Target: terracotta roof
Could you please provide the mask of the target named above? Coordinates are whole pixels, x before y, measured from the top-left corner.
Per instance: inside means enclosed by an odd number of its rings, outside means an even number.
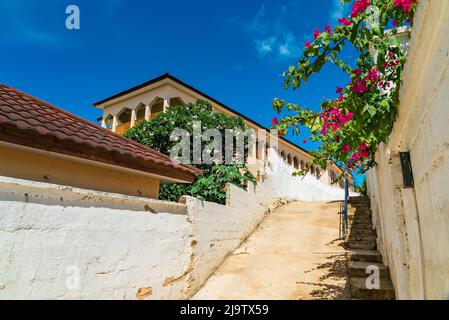
[[[0,140],[29,147],[58,153],[137,170],[165,177],[172,181],[176,180],[187,182],[193,182],[195,174],[201,174],[201,170],[188,165],[173,163],[170,157],[126,138],[120,136],[110,131],[52,105],[13,88],[0,84]]]

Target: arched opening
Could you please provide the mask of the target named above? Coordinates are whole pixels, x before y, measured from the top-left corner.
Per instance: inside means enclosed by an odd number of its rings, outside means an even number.
[[[301,160],[300,163],[301,169],[302,171],[305,167],[305,163],[304,160]]]
[[[317,179],[320,179],[321,176],[321,172],[319,168],[317,166],[315,169],[315,175]]]
[[[171,107],[178,106],[185,106],[185,104],[181,98],[179,97],[173,97],[175,98],[170,98],[169,102],[169,106]]]
[[[314,165],[311,165],[310,170],[311,175],[314,175],[315,173],[315,169]]]
[[[145,112],[146,106],[143,104],[139,104],[139,105],[136,109],[136,126],[137,124],[137,123],[145,118]]]
[[[292,165],[292,157],[289,153],[287,156],[287,163],[291,165]]]
[[[105,128],[110,129],[112,128],[113,116],[110,114],[109,114],[104,118],[104,122]]]
[[[117,122],[116,133],[120,135],[122,135],[130,128],[131,122],[131,109],[127,108],[123,108],[117,115]]]
[[[117,115],[118,125],[124,124],[128,122],[130,122],[131,118],[131,109],[127,108],[123,108]]]
[[[295,169],[299,169],[299,165],[298,158],[295,156],[293,159],[293,165]]]
[[[160,113],[164,111],[164,101],[163,99],[158,97],[158,98],[155,99],[151,105],[150,120],[151,120],[155,117]]]
[[[286,154],[283,150],[281,153],[281,157],[285,162],[286,158]]]

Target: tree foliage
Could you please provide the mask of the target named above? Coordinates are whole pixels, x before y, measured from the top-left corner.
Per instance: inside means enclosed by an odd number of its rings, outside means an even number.
[[[221,113],[214,112],[210,103],[199,99],[196,103],[190,103],[185,106],[170,106],[165,112],[158,115],[150,121],[142,121],[135,127],[130,129],[125,133],[126,137],[166,154],[170,154],[171,149],[179,142],[170,140],[171,133],[180,128],[186,130],[190,136],[190,162],[194,166],[203,170],[203,175],[197,177],[193,184],[162,184],[160,190],[160,200],[177,201],[181,195],[190,195],[208,201],[224,204],[226,200],[226,186],[228,182],[240,187],[244,188],[249,180],[255,184],[256,180],[248,170],[246,164],[233,163],[224,165],[224,151],[222,160],[211,164],[204,163],[198,164],[193,163],[193,134],[195,121],[201,122],[201,128],[202,132],[208,129],[217,129],[222,135],[222,150],[225,150],[225,129],[246,131],[246,127],[242,117],[231,117]],[[245,160],[247,155],[247,138],[245,148]]]
[[[350,77],[349,83],[337,89],[338,98],[325,100],[321,103],[319,112],[315,112],[308,108],[276,98],[273,102],[273,108],[280,112],[284,109],[289,114],[273,125],[283,135],[293,128],[295,133],[299,134],[301,124],[305,126],[313,133],[311,139],[320,143],[318,151],[311,153],[315,156],[314,163],[324,168],[330,159],[344,168],[344,176],[351,172],[363,172],[375,165],[374,156],[379,144],[386,141],[391,132],[396,116],[401,75],[406,59],[397,36],[399,27],[412,24],[418,0],[342,0],[343,3],[352,3],[352,11],[350,17],[339,18],[339,25],[333,28],[327,24],[323,31],[315,29],[314,40],[306,42],[303,54],[296,65],[292,65],[284,72],[285,88],[297,89],[307,82],[312,75],[320,72],[325,64],[331,63],[337,66]],[[342,51],[345,45],[352,45],[358,54],[355,62],[343,56]],[[392,23],[396,28],[391,28]]]

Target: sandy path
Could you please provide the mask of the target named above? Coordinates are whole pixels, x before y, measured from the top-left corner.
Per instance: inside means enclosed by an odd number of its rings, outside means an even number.
[[[338,218],[339,202],[293,202],[278,209],[264,220],[257,230],[219,267],[193,299],[345,299],[347,295],[347,275],[344,251],[338,238]]]

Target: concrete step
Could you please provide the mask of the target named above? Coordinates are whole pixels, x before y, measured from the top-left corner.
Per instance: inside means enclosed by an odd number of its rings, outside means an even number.
[[[354,217],[371,217],[372,215],[372,213],[370,212],[360,211],[356,211],[354,212],[348,211],[348,216],[351,217],[351,216]]]
[[[367,214],[365,215],[370,215],[372,214],[371,210],[365,209],[348,209],[348,214],[351,215],[359,214],[363,215]]]
[[[370,229],[350,229],[349,236],[349,237],[354,236],[371,236],[376,237],[376,233],[374,230]]]
[[[363,223],[370,223],[372,221],[371,217],[367,217],[353,216],[348,216],[348,220],[351,224],[352,222]]]
[[[353,241],[372,242],[376,243],[376,236],[374,235],[356,235],[351,233],[348,235],[348,239],[350,242]]]
[[[371,206],[370,203],[348,203],[348,209],[351,210],[351,209],[354,210],[358,209],[361,210],[371,210]]]
[[[382,256],[378,251],[374,250],[352,250],[347,253],[347,256],[348,260],[353,261],[360,261],[367,262],[382,263]]]
[[[395,299],[395,293],[394,288],[390,280],[380,280],[380,284],[379,289],[368,289],[366,285],[366,278],[364,277],[359,278],[355,277],[350,279],[351,292],[353,299],[370,300],[391,300]]]
[[[352,229],[359,230],[371,230],[373,229],[372,222],[364,222],[366,223],[358,222],[352,222],[354,223],[349,223],[349,227],[352,231]]]
[[[381,279],[389,279],[389,269],[382,263],[369,262],[361,261],[351,261],[349,264],[348,271],[349,269],[349,275],[352,277],[366,278],[373,272],[370,269],[370,273],[367,273],[368,268],[373,266],[379,268],[379,274]]]
[[[350,249],[355,249],[372,250],[376,250],[377,246],[377,243],[372,241],[349,241],[346,243],[346,247]]]

